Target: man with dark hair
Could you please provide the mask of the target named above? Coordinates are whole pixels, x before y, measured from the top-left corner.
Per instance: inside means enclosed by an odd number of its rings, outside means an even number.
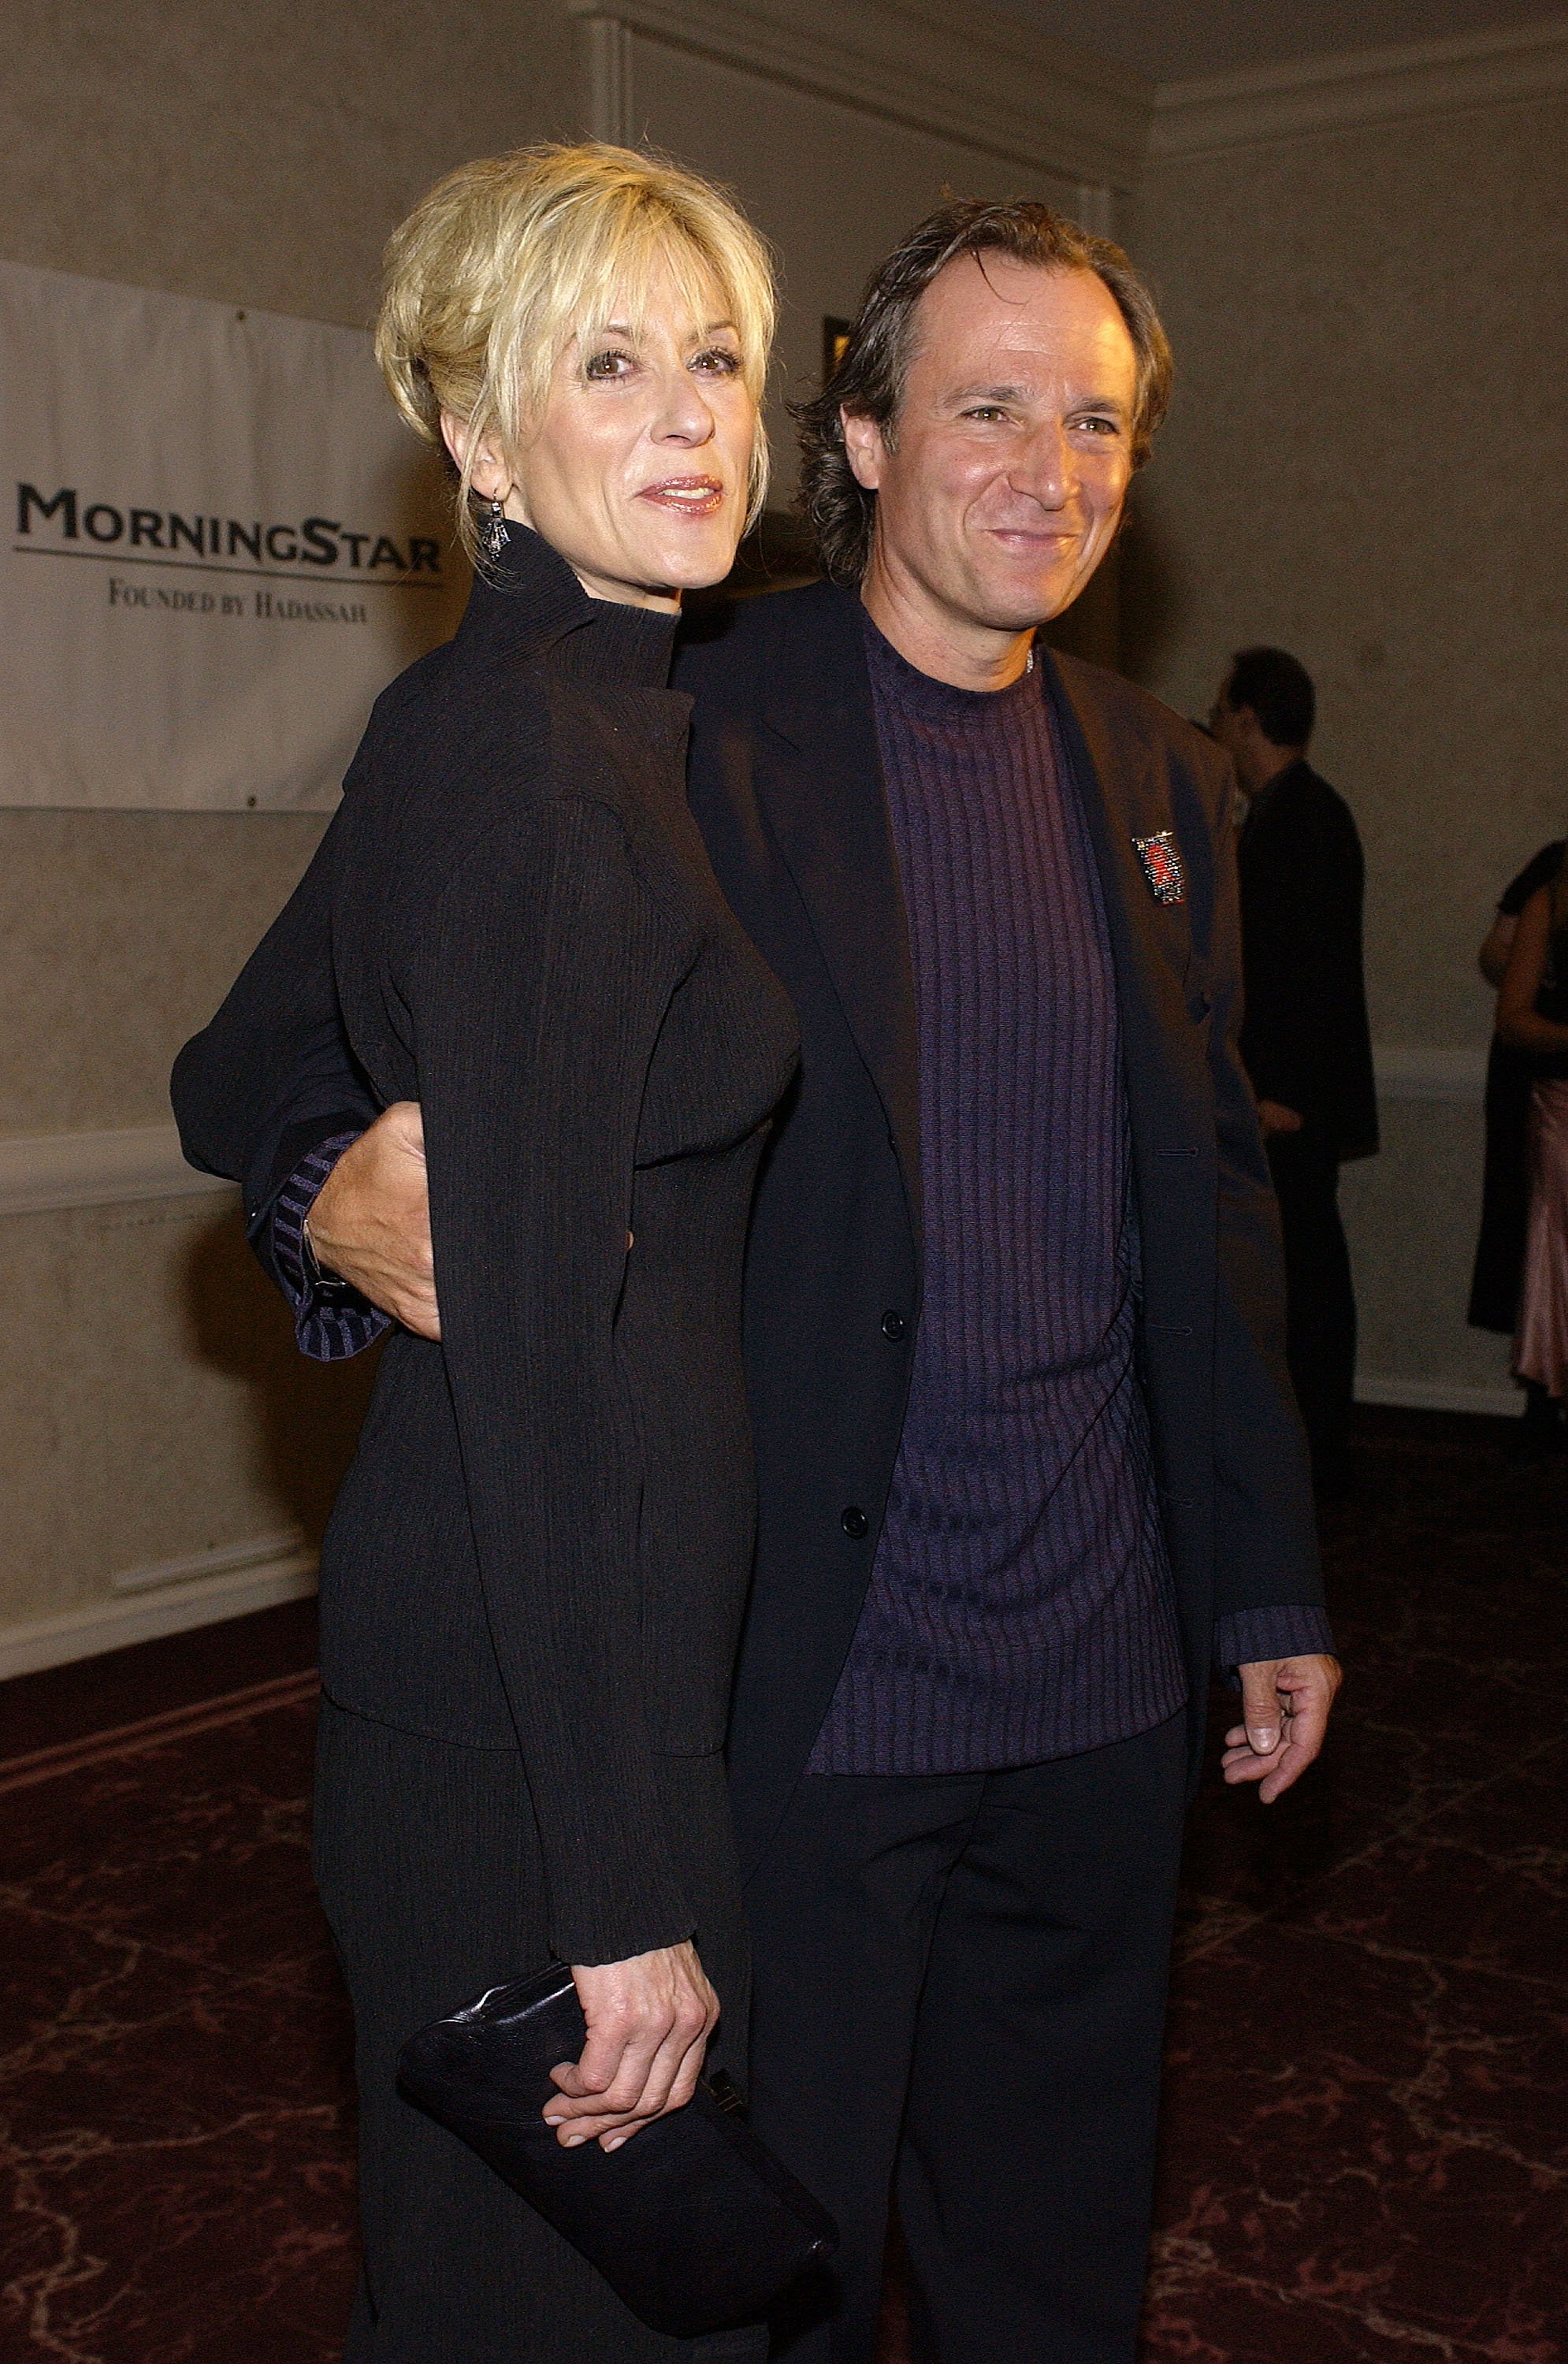
[[[1345,801],[1305,760],[1316,717],[1315,686],[1300,662],[1282,650],[1261,645],[1238,652],[1210,714],[1211,729],[1231,754],[1248,809],[1239,845],[1245,1000],[1240,1052],[1254,1089],[1281,1212],[1287,1290],[1286,1358],[1307,1433],[1319,1494],[1344,1490],[1355,1365],[1356,1315],[1350,1259],[1338,1202],[1340,1164],[1377,1152],[1378,1122],[1362,961],[1363,857],[1354,820]]]
[[[1126,456],[1130,470],[1144,464],[1169,403],[1173,369],[1170,347],[1151,296],[1121,249],[1031,200],[948,206],[927,217],[873,275],[835,370],[816,398],[795,406],[802,460],[800,504],[811,526],[824,571],[836,583],[859,587],[873,562],[877,489],[863,481],[847,446],[846,419],[864,420],[889,438],[903,404],[921,298],[949,267],[967,256],[984,274],[993,261],[1057,274],[1074,273],[1096,279],[1114,303],[1131,350],[1133,371]]]
[[[1221,713],[1228,718],[1223,740],[1251,741],[1246,716],[1255,724],[1273,753],[1250,762],[1254,772],[1270,764],[1276,777],[1285,762],[1298,760],[1310,740],[1316,723],[1316,692],[1311,678],[1300,663],[1286,651],[1258,645],[1234,653],[1219,702]]]
[[[944,206],[875,274],[834,383],[806,418],[806,496],[832,579],[695,625],[675,673],[694,698],[690,794],[720,886],[794,998],[805,1040],[800,1083],[772,1138],[749,1244],[746,1346],[759,1473],[759,1549],[728,1752],[753,1940],[752,2101],[757,2127],[840,2218],[841,2252],[776,2339],[791,2364],[872,2364],[891,2193],[908,2252],[917,2351],[948,2364],[1131,2364],[1145,2268],[1164,1997],[1180,1839],[1214,1665],[1239,1669],[1243,1694],[1223,1769],[1274,1799],[1318,1754],[1338,1677],[1324,1618],[1306,1463],[1283,1366],[1276,1221],[1255,1113],[1233,1042],[1240,984],[1228,769],[1205,736],[1116,676],[1051,653],[1036,633],[1078,595],[1115,540],[1130,476],[1162,407],[1170,364],[1154,310],[1120,251],[1027,204]],[[305,909],[282,925],[179,1071],[177,1104],[196,1162],[241,1176],[256,1243],[293,1288],[306,1336],[325,1316],[299,1257],[303,1211],[323,1264],[431,1335],[438,1320],[417,1183],[417,1110],[374,1111],[339,1054],[317,925]]]

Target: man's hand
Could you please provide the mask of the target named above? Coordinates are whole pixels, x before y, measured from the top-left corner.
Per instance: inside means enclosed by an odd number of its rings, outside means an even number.
[[[573,1966],[573,1975],[589,2033],[581,2059],[550,2071],[561,2096],[547,2102],[543,2115],[566,2147],[598,2137],[606,2152],[617,2149],[643,2123],[686,2105],[695,2090],[709,2038],[720,2014],[717,1999],[689,1941],[608,1966]]]
[[[1294,1783],[1320,1752],[1333,1700],[1343,1678],[1340,1663],[1330,1656],[1310,1655],[1240,1666],[1244,1722],[1227,1732],[1222,1767],[1226,1783],[1258,1782],[1261,1801],[1270,1803]]]
[[[310,1243],[321,1267],[353,1285],[373,1304],[420,1337],[439,1338],[421,1113],[417,1102],[395,1102],[339,1157],[313,1204],[307,1220]]]
[[[1257,1105],[1262,1132],[1265,1139],[1281,1134],[1300,1132],[1304,1121],[1299,1112],[1284,1104],[1263,1098]]]

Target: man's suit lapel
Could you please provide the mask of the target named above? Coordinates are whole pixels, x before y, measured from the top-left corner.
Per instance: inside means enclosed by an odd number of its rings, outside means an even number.
[[[779,681],[763,712],[767,735],[758,753],[757,787],[780,850],[796,885],[852,1035],[882,1099],[900,1163],[917,1238],[919,1231],[919,1116],[917,1013],[906,909],[885,791],[858,602],[849,592],[823,604],[817,619],[822,645]]]
[[[1172,828],[1167,791],[1149,753],[1114,736],[1103,708],[1040,646],[1068,762],[1074,775],[1101,883],[1117,977],[1130,1110],[1136,1134],[1143,1119],[1169,1113],[1153,1102],[1154,1079],[1166,1074],[1171,1048],[1189,1033],[1183,991],[1190,940],[1184,909],[1158,903],[1142,868],[1136,842]]]
[[[809,916],[819,951],[888,1118],[918,1236],[920,1152],[917,1014],[906,917],[881,764],[858,600],[843,593],[823,597],[808,642],[795,647],[765,704],[756,776],[759,796]],[[1116,972],[1134,1136],[1163,1141],[1179,1118],[1170,1098],[1172,1049],[1193,1035],[1183,993],[1190,941],[1185,909],[1157,903],[1141,866],[1136,841],[1172,828],[1168,788],[1148,750],[1113,735],[1102,703],[1039,644],[1066,756],[1076,780],[1102,888]]]

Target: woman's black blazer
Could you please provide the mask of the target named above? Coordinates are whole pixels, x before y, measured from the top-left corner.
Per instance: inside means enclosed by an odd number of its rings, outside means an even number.
[[[257,1085],[251,1003],[263,979],[273,1012],[280,978],[301,1009],[335,1006],[373,1104],[422,1103],[443,1339],[395,1334],[322,1552],[322,1678],[333,1701],[401,1728],[523,1755],[545,1864],[550,1945],[567,1961],[617,1960],[692,1934],[661,1759],[720,1749],[750,1565],[754,1504],[740,1352],[740,1275],[756,1158],[795,1054],[790,1007],[720,898],[683,793],[688,700],[668,690],[669,620],[594,602],[536,536],[515,531],[497,582],[479,581],[456,641],[415,665],[379,700],[335,820],[305,881],[211,1026],[181,1054],[173,1094],[187,1154],[211,1170],[235,1171],[235,1128]]]

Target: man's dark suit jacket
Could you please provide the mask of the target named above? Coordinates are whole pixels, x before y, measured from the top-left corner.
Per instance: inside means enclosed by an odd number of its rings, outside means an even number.
[[[1353,818],[1341,797],[1302,759],[1276,776],[1255,799],[1239,844],[1246,1013],[1240,1039],[1243,1060],[1258,1097],[1282,1103],[1302,1115],[1309,1143],[1338,1162],[1370,1155],[1378,1148],[1378,1120],[1362,953],[1364,860]]]
[[[758,1558],[731,1717],[730,1773],[743,1865],[755,1865],[802,1771],[855,1632],[898,1448],[919,1304],[921,1260],[916,1014],[907,930],[882,774],[858,597],[816,585],[723,610],[694,629],[678,656],[674,683],[695,698],[689,793],[719,882],[744,926],[788,989],[802,1024],[802,1071],[772,1135],[753,1216],[747,1272],[747,1366],[759,1463]],[[1274,1205],[1251,1097],[1236,1050],[1241,971],[1227,766],[1205,736],[1117,676],[1040,648],[1040,659],[1086,812],[1106,907],[1119,1005],[1141,1246],[1140,1352],[1191,1687],[1189,1715],[1195,1773],[1217,1615],[1321,1601],[1309,1477],[1283,1361],[1283,1286]],[[308,1145],[364,1124],[372,1111],[327,1009],[286,1043],[261,1024],[231,1086],[250,1105],[245,1191],[254,1235],[267,1256],[272,1200]],[[1134,842],[1168,831],[1179,842],[1185,889],[1179,903],[1157,900]]]

